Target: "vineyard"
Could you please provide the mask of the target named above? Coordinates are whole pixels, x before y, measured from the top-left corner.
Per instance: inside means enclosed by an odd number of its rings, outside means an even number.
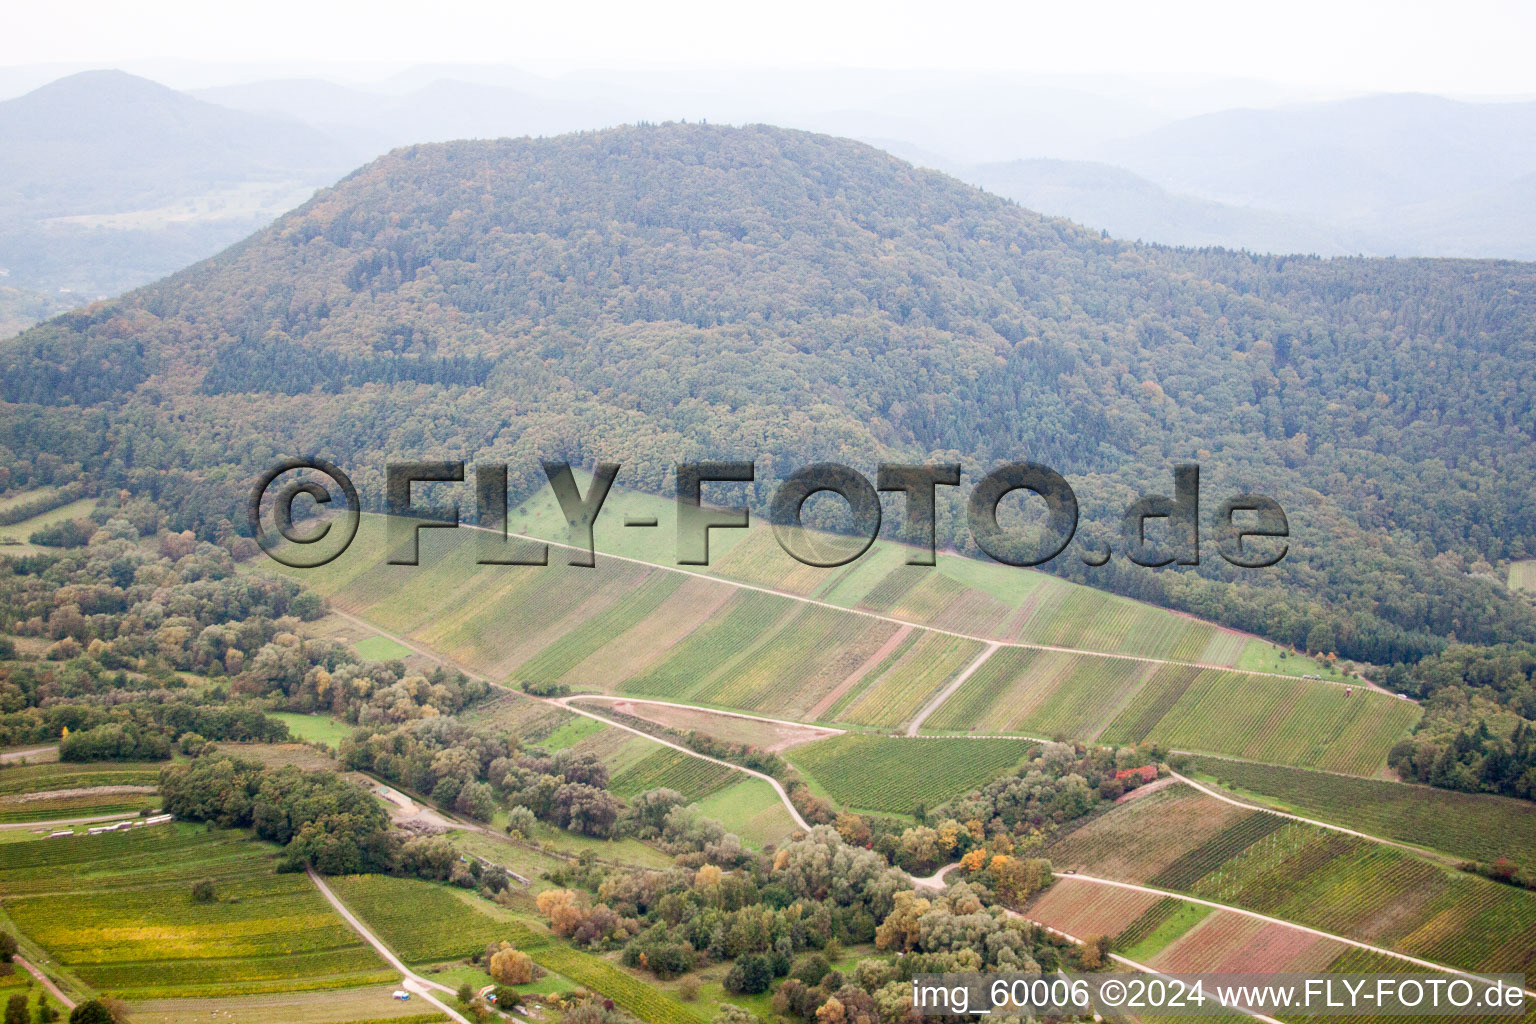
[[[844,706],[833,710],[835,720],[882,728],[894,728],[910,721],[936,692],[973,662],[985,648],[980,642],[939,634],[914,632],[909,641],[866,677],[870,681],[844,698]]]
[[[1382,769],[1391,746],[1409,731],[1420,715],[1417,705],[1362,687],[1348,688],[1314,681],[1259,676],[1215,670],[1194,671],[1183,667],[1163,667],[1104,730],[1100,738],[1106,743],[1156,742],[1166,747],[1367,776]]]
[[[1030,919],[1082,939],[1102,935],[1116,937],[1116,948],[1119,948],[1119,938],[1131,924],[1146,916],[1154,907],[1164,902],[1177,903],[1155,895],[1129,890],[1113,889],[1105,890],[1095,886],[1062,884],[1063,879],[1059,879],[1037,896],[1025,911]]]
[[[1175,973],[1222,972],[1320,972],[1348,946],[1339,941],[1310,934],[1282,924],[1271,923],[1226,911],[1216,910],[1203,915],[1197,923],[1167,944],[1150,959],[1150,967]]]
[[[1118,880],[1143,883],[1201,844],[1253,812],[1206,797],[1188,786],[1175,785],[1142,795],[1091,818],[1050,845],[1046,852],[1058,870],[1074,869]]]
[[[1022,648],[1003,648],[996,653],[924,723],[926,729],[942,731],[1016,732],[1041,737],[1093,737],[1129,695],[1151,675],[1156,666],[1150,663]]]
[[[791,749],[784,755],[838,803],[849,808],[907,814],[921,803],[930,810],[1009,771],[1021,761],[1031,744],[1014,740],[905,738],[848,734]]]
[[[1263,812],[1254,812],[1235,821],[1224,830],[1188,852],[1151,877],[1150,884],[1159,888],[1179,890],[1187,889],[1241,851],[1286,825],[1288,820],[1275,815]]]
[[[627,632],[676,592],[685,577],[658,571],[624,596],[623,600],[589,617],[578,619],[571,627],[513,670],[512,676],[520,681],[555,682],[563,679],[594,651],[615,637]]]
[[[1179,785],[1138,798],[1094,818],[1047,848],[1057,870],[1076,868],[1087,874],[1143,883],[1258,912],[1468,970],[1527,971],[1536,957],[1536,893],[1493,882],[1431,862],[1404,850],[1270,814],[1232,806]]]
[[[409,964],[430,964],[459,959],[483,950],[488,943],[505,940],[524,950],[550,941],[501,909],[448,886],[416,879],[371,874],[335,877],[327,881],[341,901],[402,959]]]
[[[886,642],[898,626],[815,606],[803,606],[768,639],[692,695],[700,703],[746,709],[779,716],[802,716]]]
[[[1195,896],[1250,909],[1469,970],[1528,972],[1536,965],[1536,894],[1449,869],[1395,848],[1291,821],[1245,847],[1232,850],[1229,858],[1186,888]]]
[[[732,596],[719,612],[668,652],[668,656],[645,674],[629,680],[622,689],[628,693],[680,701],[741,658],[792,610],[793,604],[784,599],[754,591],[741,591]]]
[[[1345,777],[1291,768],[1209,758],[1193,758],[1190,767],[1200,775],[1222,781],[1282,809],[1347,826],[1395,840],[1428,847],[1461,857],[1491,862],[1503,857],[1536,867],[1536,804],[1487,794],[1470,794],[1386,781]]]
[[[530,950],[530,954],[539,965],[603,995],[647,1024],[704,1024],[705,1019],[691,1008],[671,998],[654,985],[638,979],[603,959],[562,944],[551,943]]]
[[[0,888],[7,912],[19,928],[92,987],[134,998],[205,996],[339,988],[391,980],[394,976],[334,911],[303,874],[275,874],[272,848],[236,831],[207,831],[184,826],[159,826],[126,833],[0,844]],[[209,905],[192,902],[191,883],[206,878],[214,880],[218,899]]]
[[[162,762],[118,762],[64,763],[54,762],[0,767],[0,797],[47,791],[107,786],[140,785],[156,786]]]
[[[732,783],[738,774],[729,767],[666,747],[659,747],[638,762],[613,776],[610,788],[619,795],[629,797],[650,790],[661,788],[674,789],[692,803]]]

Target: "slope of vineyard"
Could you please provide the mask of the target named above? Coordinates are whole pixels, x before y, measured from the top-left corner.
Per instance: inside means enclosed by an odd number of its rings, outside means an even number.
[[[1489,862],[1505,858],[1531,867],[1536,858],[1536,803],[1486,794],[1472,794],[1382,780],[1355,778],[1250,762],[1192,757],[1190,769],[1201,776],[1232,785],[1251,798],[1299,814],[1462,857]]]
[[[839,804],[849,808],[906,814],[921,804],[930,810],[1014,768],[1032,744],[1016,740],[914,738],[848,734],[794,748],[783,755]]]
[[[569,552],[552,547],[548,566],[482,565],[482,543],[501,543],[489,534],[464,530],[421,530],[418,566],[389,565],[385,521],[370,514],[347,552],[323,568],[293,572],[341,607],[501,682],[561,683],[583,692],[621,693],[767,714],[895,730],[907,722],[983,651],[982,642],[842,610],[859,606],[1007,637],[1018,629],[983,627],[1004,607],[1012,619],[1044,615],[1042,599],[1061,600],[1060,622],[1080,625],[1098,614],[1100,596],[1134,635],[1183,636],[1201,624],[1182,616],[1154,617],[1141,605],[1032,573],[965,559],[949,559],[934,570],[900,564],[907,548],[886,544],[810,586],[800,569],[770,570],[781,554],[769,530],[721,531],[720,561],[759,587],[799,581],[825,605],[599,555],[596,567],[569,566]],[[1177,748],[1369,774],[1380,769],[1387,750],[1412,721],[1417,707],[1361,690],[1345,702],[1343,689],[1324,682],[1004,646],[924,724],[934,732],[1004,732],[1123,743],[1151,740]],[[649,513],[665,525],[670,501],[618,491],[596,530],[600,546],[608,546],[607,516]],[[513,527],[564,536],[546,514],[554,500],[545,493],[512,514]],[[612,546],[663,560],[676,557],[666,544],[622,535]],[[1208,655],[1210,638],[1185,650],[1159,639],[1159,654]],[[1227,653],[1239,657],[1252,646],[1221,632]],[[1086,634],[1048,637],[1092,645],[1101,642]],[[1101,646],[1153,650],[1114,640]],[[1290,657],[1288,667],[1303,669],[1311,663]]]
[[[1181,786],[1150,794],[1096,817],[1049,847],[1054,865],[1093,875],[1143,883],[1254,911],[1469,970],[1527,972],[1536,964],[1536,894],[1455,870],[1397,848],[1258,811],[1245,811]]]

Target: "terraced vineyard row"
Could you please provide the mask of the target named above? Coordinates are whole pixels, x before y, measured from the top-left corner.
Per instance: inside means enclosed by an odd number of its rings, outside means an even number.
[[[934,731],[1016,732],[1043,737],[1092,738],[1133,690],[1154,672],[1155,666],[1149,663],[1021,648],[999,649],[924,725]]]
[[[833,711],[837,720],[875,727],[894,728],[911,720],[932,696],[976,659],[986,647],[982,643],[941,634],[914,632],[910,645],[872,672],[867,683],[848,698],[842,709]]]
[[[512,671],[512,676],[519,681],[558,682],[600,646],[633,627],[676,591],[685,578],[676,574],[658,572],[653,574],[620,601],[597,614],[582,619]]]
[[[736,781],[738,775],[733,769],[666,747],[659,747],[637,763],[613,776],[610,788],[617,794],[627,797],[652,789],[665,788],[676,790],[691,802],[701,798]]]
[[[1170,666],[1161,668],[1102,733],[1101,740],[1111,743],[1155,742],[1173,748],[1360,775],[1373,775],[1384,766],[1387,752],[1418,720],[1418,706],[1360,686],[1353,689],[1313,682]]]
[[[1190,767],[1199,774],[1225,782],[1296,813],[1350,827],[1376,835],[1490,863],[1502,857],[1536,867],[1536,803],[1483,794],[1471,794],[1373,779],[1351,778],[1293,768],[1211,758],[1193,758]]]
[[[920,803],[931,809],[1009,771],[1021,760],[1031,745],[1025,741],[989,739],[928,739],[846,734],[792,749],[784,755],[843,807],[908,814]]]
[[[234,994],[338,988],[390,980],[394,976],[333,910],[302,874],[275,874],[272,848],[235,831],[210,832],[185,826],[159,826],[130,832],[62,840],[33,840],[0,845],[0,893],[16,926],[93,987],[135,998]],[[213,878],[219,899],[210,905],[192,902],[190,890],[193,880]]]
[[[1276,815],[1262,812],[1254,812],[1234,822],[1224,830],[1185,854],[1152,877],[1151,884],[1159,888],[1180,890],[1187,889],[1228,860],[1261,839],[1284,826],[1288,821]]]
[[[1180,785],[1141,797],[1090,820],[1051,846],[1047,852],[1058,869],[1076,868],[1086,874],[1145,883],[1272,916],[1468,970],[1528,972],[1536,961],[1536,893],[1491,882],[1429,861],[1397,848],[1269,814],[1231,806]]]
[[[1257,911],[1467,969],[1529,973],[1536,964],[1536,894],[1435,865],[1396,849],[1293,821],[1256,842],[1188,887],[1191,894]]]
[[[798,717],[807,713],[819,700],[858,667],[896,632],[897,626],[815,606],[800,606],[787,621],[749,655],[692,693],[692,699],[705,704],[742,708],[777,716]]]
[[[52,762],[46,763],[9,765],[0,770],[0,796],[66,789],[105,786],[136,785],[156,785],[163,762],[104,762],[82,763]]]
[[[671,650],[666,658],[645,674],[626,682],[625,692],[676,700],[682,699],[714,677],[728,661],[745,653],[793,609],[790,601],[758,592],[742,591],[732,597],[718,613]]]

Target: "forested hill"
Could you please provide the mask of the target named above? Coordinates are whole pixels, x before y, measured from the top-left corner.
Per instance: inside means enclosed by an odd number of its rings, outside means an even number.
[[[880,458],[960,460],[972,481],[1000,462],[1031,458],[1066,472],[1082,500],[1084,531],[1118,542],[1110,525],[1136,493],[1169,490],[1175,461],[1202,463],[1206,512],[1239,488],[1273,494],[1291,514],[1292,554],[1275,571],[1228,570],[1209,546],[1200,572],[1142,569],[1117,556],[1105,569],[1086,569],[1070,550],[1056,570],[1312,648],[1380,662],[1414,658],[1446,641],[1536,640],[1536,615],[1494,579],[1499,560],[1535,555],[1536,265],[1488,262],[1323,260],[1142,247],[1099,237],[850,141],[765,127],[665,125],[568,136],[412,147],[379,159],[239,246],[159,284],[38,327],[1,347],[4,458],[14,465],[43,452],[82,462],[97,484],[151,489],[209,534],[242,502],[251,477],[280,453],[322,453],[349,468],[366,496],[380,502],[386,458],[509,459],[519,487],[534,485],[540,457],[622,461],[625,482],[661,490],[679,458],[757,458],[760,499],[788,469],[830,458],[870,471]],[[943,540],[967,546],[959,488],[942,512]]]

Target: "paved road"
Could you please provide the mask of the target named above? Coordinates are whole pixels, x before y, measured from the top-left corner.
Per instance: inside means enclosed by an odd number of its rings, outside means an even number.
[[[37,979],[53,997],[57,1000],[67,1009],[72,1010],[76,1005],[75,1001],[62,992],[58,986],[42,971],[19,954],[14,957],[15,963],[20,965]]]
[[[430,981],[418,975],[409,968],[348,909],[313,868],[306,868],[308,876],[343,919],[393,967],[402,974],[404,987],[436,1006],[459,1024],[470,1024],[467,1018],[433,995],[433,989],[454,996],[454,990],[439,983]]]

